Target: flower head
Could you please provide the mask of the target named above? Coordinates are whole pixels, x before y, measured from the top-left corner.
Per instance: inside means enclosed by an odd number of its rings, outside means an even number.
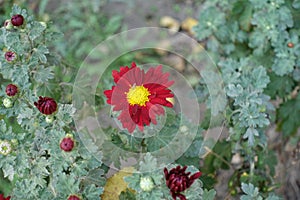
[[[81,200],[81,198],[79,196],[75,195],[70,195],[68,198],[68,200]]]
[[[113,89],[104,91],[107,98],[107,103],[114,106],[113,111],[122,111],[118,117],[122,124],[130,133],[133,132],[137,125],[142,132],[144,126],[150,125],[150,123],[157,124],[156,117],[158,115],[163,115],[165,111],[162,106],[173,107],[173,104],[166,99],[174,96],[169,88],[175,81],[168,81],[169,73],[162,73],[162,66],[152,67],[146,72],[137,67],[135,63],[132,63],[130,69],[128,66],[120,68],[120,71],[113,70],[112,73],[113,78],[116,85],[111,88]]]
[[[9,98],[4,98],[3,100],[3,104],[5,108],[11,108],[13,105],[13,103],[11,99]]]
[[[42,114],[49,115],[50,115],[57,111],[57,105],[56,101],[52,98],[48,97],[41,97],[40,95],[38,102],[34,102],[34,104]]]
[[[187,166],[182,167],[178,166],[176,168],[172,168],[169,173],[165,167],[164,171],[166,182],[166,184],[170,190],[170,192],[174,200],[178,197],[181,199],[179,200],[186,200],[186,197],[182,194],[179,193],[182,192],[187,189],[192,185],[194,181],[200,177],[202,173],[200,172],[198,172],[190,176],[190,172],[185,172],[185,171],[187,168]]]
[[[13,27],[12,22],[11,24],[11,20],[6,20],[4,23],[4,27],[8,30],[12,29]]]
[[[23,25],[24,19],[24,17],[22,15],[18,14],[13,16],[12,15],[11,22],[14,26],[19,26]]]
[[[60,143],[60,147],[63,151],[68,152],[72,151],[72,150],[74,147],[75,146],[75,142],[72,136],[66,136],[66,137],[62,139]]]
[[[9,199],[12,197],[8,196],[5,198],[3,194],[0,194],[0,200],[11,200]]]
[[[18,92],[18,87],[17,86],[13,84],[9,84],[8,86],[7,84],[6,90],[6,94],[9,96],[15,96]]]
[[[151,191],[154,187],[154,184],[152,178],[148,176],[144,177],[141,177],[140,182],[140,186],[142,190],[147,192]]]
[[[15,53],[11,51],[7,51],[4,56],[5,56],[6,61],[10,63],[13,62],[17,59],[17,57],[16,53]]]
[[[5,140],[4,141],[0,141],[0,154],[4,155],[8,155],[12,150],[12,148],[11,143]]]

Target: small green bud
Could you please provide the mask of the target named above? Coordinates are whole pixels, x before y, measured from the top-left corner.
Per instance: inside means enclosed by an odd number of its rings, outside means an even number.
[[[47,24],[45,22],[41,21],[39,23],[46,29],[47,28]]]
[[[13,101],[12,103],[11,99],[7,98],[5,98],[4,97],[3,102],[4,107],[9,108],[11,108],[13,105]]]
[[[140,182],[140,186],[143,191],[149,192],[154,188],[154,184],[152,178],[150,177],[141,177]]]
[[[12,25],[11,20],[6,20],[4,23],[4,25],[5,29],[10,30],[13,28],[13,23]]]
[[[50,124],[54,121],[54,117],[51,115],[49,115],[45,117],[45,119],[46,123]]]

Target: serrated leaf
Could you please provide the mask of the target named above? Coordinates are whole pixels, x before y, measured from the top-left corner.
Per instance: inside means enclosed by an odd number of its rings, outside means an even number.
[[[254,187],[254,185],[250,183],[248,184],[242,183],[242,186],[241,187],[244,193],[248,195],[243,195],[241,196],[241,200],[254,200],[252,199],[258,200],[262,200],[262,198],[259,194],[258,188]]]
[[[49,54],[49,51],[47,47],[43,45],[39,45],[38,47],[34,49],[34,52],[32,56],[33,58],[37,58],[41,61],[40,62],[45,64],[46,62],[47,64],[47,59],[46,54]]]
[[[158,166],[157,167],[157,162],[156,158],[155,158],[148,152],[147,152],[143,159],[144,160],[139,163],[140,169],[140,171],[145,172],[147,172],[151,171],[156,170]]]
[[[295,60],[288,57],[288,55],[287,54],[286,58],[276,58],[274,61],[274,65],[273,63],[272,69],[275,73],[277,75],[281,76],[286,75],[292,72],[294,68],[295,64]]]
[[[279,76],[274,73],[270,73],[269,76],[270,78],[270,82],[265,90],[265,93],[269,95],[274,99],[277,95],[282,98],[284,97],[291,92],[293,87],[294,87],[294,83],[291,77],[289,76]]]
[[[96,186],[92,184],[93,185],[90,185],[86,187],[85,188],[83,192],[84,195],[86,199],[91,199],[95,200],[100,198],[99,197],[103,192],[103,188],[99,187],[96,187]]]
[[[2,168],[3,174],[4,174],[4,178],[7,178],[11,181],[13,181],[14,176],[16,172],[15,171],[13,166],[9,164],[5,164]]]
[[[47,27],[38,22],[32,22],[31,26],[32,24],[29,34],[29,38],[32,40],[34,40],[41,36],[43,32],[46,28]]]
[[[292,99],[286,102],[281,105],[278,111],[278,118],[280,121],[279,126],[280,128],[283,132],[284,136],[289,136],[296,132],[296,131],[300,125],[299,115],[300,111],[300,93],[299,93],[296,99]]]
[[[214,189],[209,190],[209,192],[206,188],[203,192],[203,194],[202,199],[205,200],[214,200],[217,193],[216,192]]]
[[[37,66],[36,71],[33,76],[36,82],[37,81],[39,83],[44,83],[48,81],[49,79],[53,79],[54,78],[53,67],[46,67],[42,65],[38,65],[40,66]]]

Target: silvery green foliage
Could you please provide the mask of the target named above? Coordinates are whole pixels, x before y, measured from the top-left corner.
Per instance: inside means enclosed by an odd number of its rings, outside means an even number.
[[[300,48],[299,39],[300,34],[299,23],[296,16],[299,12],[298,1],[289,2],[281,0],[273,0],[269,1],[265,0],[225,1],[216,0],[214,1],[206,1],[204,5],[204,10],[200,12],[199,21],[201,22],[195,28],[196,35],[201,40],[207,40],[206,47],[210,52],[219,66],[222,73],[228,98],[233,99],[233,104],[231,108],[233,113],[231,117],[234,123],[231,132],[237,133],[236,140],[240,137],[247,138],[250,145],[255,145],[254,136],[261,136],[260,129],[268,125],[269,121],[266,117],[266,113],[270,108],[269,97],[264,94],[267,87],[268,91],[272,98],[276,98],[277,93],[281,97],[288,94],[299,79]],[[284,84],[286,88],[275,86],[276,83],[285,83],[287,79],[289,84]],[[270,86],[267,85],[270,81],[268,76],[272,76]],[[282,125],[288,124],[284,119]]]
[[[0,68],[3,84],[0,91],[1,102],[0,111],[1,116],[0,127],[0,139],[10,141],[13,147],[12,152],[7,155],[0,155],[0,167],[3,172],[4,177],[11,181],[12,190],[6,196],[10,195],[12,200],[25,199],[65,199],[72,194],[77,194],[86,199],[98,199],[103,190],[102,186],[104,179],[103,177],[104,171],[99,168],[102,164],[100,155],[96,158],[89,152],[81,142],[79,138],[79,134],[74,130],[74,126],[72,118],[75,111],[71,104],[63,103],[58,103],[58,110],[54,117],[54,121],[49,123],[45,121],[46,116],[42,115],[34,105],[34,102],[38,100],[38,96],[48,95],[54,98],[59,102],[59,95],[57,95],[57,90],[51,88],[60,88],[58,83],[50,85],[50,81],[54,78],[54,70],[59,60],[54,58],[54,54],[49,50],[48,46],[55,39],[55,33],[52,29],[37,21],[24,10],[14,5],[11,15],[19,14],[23,14],[26,24],[24,27],[15,28],[8,30],[3,27],[0,30],[1,34],[0,43]],[[14,107],[6,108],[2,105],[2,99],[6,97],[5,90],[5,85],[12,83],[17,85],[20,92],[17,97],[11,98]],[[74,149],[70,152],[65,152],[60,149],[60,141],[68,134],[72,134],[76,143]],[[15,52],[18,56],[18,60],[13,63],[6,62],[4,56],[6,49]]]
[[[243,182],[241,188],[244,193],[241,197],[240,199],[243,200],[264,200],[262,199],[269,200],[280,200],[281,198],[271,193],[265,198],[263,198],[259,191],[259,189],[252,184],[251,183],[247,184]]]
[[[269,78],[264,67],[260,66],[257,67],[251,60],[245,59],[241,59],[239,62],[231,59],[228,59],[219,63],[223,75],[223,79],[226,86],[225,88],[227,96],[234,99],[233,104],[233,110],[231,115],[233,122],[235,128],[242,130],[243,138],[248,140],[249,145],[252,146],[255,144],[255,136],[259,136],[260,129],[266,127],[270,123],[265,110],[270,110],[274,108],[270,102],[269,104],[269,97],[263,93],[264,90],[269,82]],[[233,134],[237,133],[231,132]]]

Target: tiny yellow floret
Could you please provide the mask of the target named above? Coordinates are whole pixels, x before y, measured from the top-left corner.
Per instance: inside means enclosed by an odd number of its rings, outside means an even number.
[[[146,88],[142,85],[140,86],[134,86],[130,88],[128,92],[126,92],[127,98],[127,100],[130,105],[134,105],[145,106],[146,104],[149,100],[148,95],[149,97],[150,93],[147,88]]]

